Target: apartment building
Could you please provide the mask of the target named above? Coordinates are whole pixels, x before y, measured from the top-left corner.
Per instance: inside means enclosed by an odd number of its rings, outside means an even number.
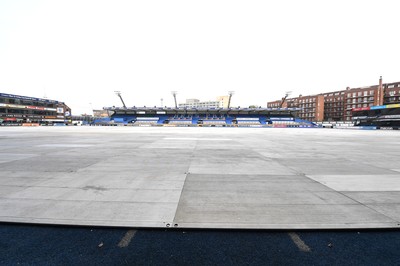
[[[379,84],[374,86],[365,87],[350,89],[348,88],[345,92],[344,115],[342,121],[351,121],[352,114],[351,110],[354,108],[368,107],[373,106],[382,105],[380,97],[379,88]]]
[[[303,96],[301,95],[297,97],[286,99],[283,105],[281,100],[274,101],[266,103],[269,108],[278,108],[282,103],[282,108],[297,107],[304,108],[299,114],[300,118],[315,122],[326,121],[351,121],[352,113],[352,108],[357,108],[384,105],[385,104],[391,104],[400,103],[400,82],[382,84],[382,77],[380,77],[378,85],[367,86],[363,87],[353,88],[348,87],[344,90],[322,93],[317,95]],[[324,114],[322,118],[318,112]],[[316,104],[318,100],[319,105]],[[317,101],[317,96],[319,97]]]
[[[388,83],[383,85],[384,89],[384,104],[396,104],[400,103],[400,82],[397,82],[393,83]]]
[[[300,118],[305,120],[318,122],[322,122],[324,118],[324,96],[322,95],[312,95],[310,96],[299,96],[298,99],[294,100],[291,105],[293,105],[290,107],[298,107],[302,109],[298,114]]]
[[[179,108],[227,108],[228,106],[229,96],[220,96],[218,97],[217,97],[216,101],[201,101],[197,99],[186,99],[186,102],[184,103],[179,103]]]

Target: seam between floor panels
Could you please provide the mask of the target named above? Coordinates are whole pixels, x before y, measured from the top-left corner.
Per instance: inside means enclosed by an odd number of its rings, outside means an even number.
[[[182,194],[183,194],[187,179],[187,178],[190,173],[189,171],[194,157],[194,153],[196,149],[198,144],[198,140],[196,140],[194,147],[192,151],[192,155],[190,157],[190,161],[188,165],[187,172],[186,170],[185,176],[179,198],[171,225],[166,227],[178,227],[179,225],[180,224],[176,223],[176,216],[181,202]]]

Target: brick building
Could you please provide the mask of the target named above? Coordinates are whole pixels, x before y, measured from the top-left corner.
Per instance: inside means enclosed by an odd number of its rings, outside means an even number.
[[[379,84],[374,86],[364,87],[360,88],[348,89],[345,92],[345,102],[344,107],[345,107],[344,111],[343,121],[351,121],[351,117],[352,115],[351,110],[354,108],[367,107],[379,105],[383,104],[380,98],[381,93],[379,93]]]
[[[376,106],[388,104],[400,103],[400,82],[382,84],[382,76],[379,80],[379,84],[365,87],[353,88],[346,88],[345,90],[323,93],[318,95],[304,96],[301,95],[297,97],[286,99],[282,106],[283,108],[292,107],[299,107],[304,109],[299,113],[299,117],[308,120],[315,122],[328,121],[351,121],[352,112],[350,111],[354,108]],[[280,106],[282,102],[282,100],[267,102],[267,106],[271,108],[276,108]]]
[[[393,83],[388,83],[383,85],[384,89],[384,104],[395,104],[400,103],[400,82],[397,82]]]

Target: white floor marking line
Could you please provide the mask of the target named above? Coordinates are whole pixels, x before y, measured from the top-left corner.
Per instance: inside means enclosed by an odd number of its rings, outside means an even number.
[[[293,232],[288,233],[288,234],[292,240],[296,245],[299,249],[300,251],[307,252],[311,252],[311,250],[300,237],[299,235]]]
[[[130,243],[132,239],[135,235],[137,231],[135,230],[129,230],[120,241],[118,245],[118,247],[123,248],[127,247]]]

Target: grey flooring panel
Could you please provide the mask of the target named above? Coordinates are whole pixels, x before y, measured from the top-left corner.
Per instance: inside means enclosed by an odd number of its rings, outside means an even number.
[[[10,196],[11,197],[17,192],[21,191],[27,188],[25,187],[18,186],[14,186],[6,185],[8,186],[3,185],[1,186],[0,187],[0,198],[4,197],[6,198]]]
[[[29,158],[37,156],[36,154],[27,154],[9,153],[0,153],[0,165],[4,163],[6,163],[18,160]]]
[[[365,205],[374,204],[400,204],[400,191],[380,191],[378,192],[375,191],[371,192],[343,192],[341,193]]]
[[[12,170],[8,171],[8,170],[1,169],[0,173],[1,181],[9,179],[15,179],[13,178],[29,180],[30,179],[47,179],[52,178],[56,176],[61,176],[65,174],[66,173],[58,172],[36,172],[28,171]]]
[[[295,228],[307,228],[307,222],[322,225],[328,228],[334,228],[334,221],[340,220],[342,228],[351,228],[361,224],[365,227],[374,226],[379,223],[395,225],[397,221],[365,206],[347,196],[303,176],[258,176],[251,179],[247,176],[236,175],[230,180],[229,175],[188,175],[184,187],[174,222],[180,226],[201,227],[207,224],[211,224],[215,227],[226,228],[246,228],[278,228],[283,225],[291,224]]]
[[[171,223],[176,206],[174,203],[152,203],[130,202],[113,202],[105,201],[101,202],[91,201],[70,201],[38,200],[32,199],[28,200],[22,199],[1,199],[0,204],[1,213],[0,216],[1,221],[10,222],[45,223],[75,225],[97,225],[102,226],[106,225],[115,226],[129,226],[160,227],[166,227],[166,224]],[[14,210],[17,204],[19,210]]]
[[[157,203],[161,202],[168,203],[175,203],[179,201],[180,195],[180,190],[177,191],[164,189],[162,190],[158,189],[112,189],[101,187],[91,186],[87,186],[82,188],[70,188],[48,187],[32,187],[23,189],[23,190],[15,188],[13,193],[8,195],[8,199],[32,199],[55,200],[85,201],[130,202],[134,202]]]
[[[387,204],[368,204],[367,206],[374,210],[383,214],[388,217],[392,218],[394,220],[398,221],[398,224],[396,225],[400,226],[400,204],[389,204],[385,203]]]
[[[15,160],[2,165],[2,169],[10,171],[11,170],[16,169],[24,171],[41,172],[68,172],[75,171],[81,168],[87,167],[97,162],[97,159],[83,158],[56,158],[49,156],[39,156],[31,159]]]
[[[288,159],[278,159],[279,162],[295,170],[300,173],[308,175],[358,175],[365,174],[363,175],[380,174],[394,174],[396,173],[388,169],[385,169],[371,165],[353,161],[346,159],[321,159],[323,158],[307,159],[300,158],[294,159]]]
[[[400,191],[400,175],[393,173],[395,174],[389,175],[379,174],[373,175],[310,175],[306,175],[309,177],[335,190],[340,191]]]
[[[323,228],[327,229],[368,228],[375,228],[398,227],[398,219],[393,219],[388,215],[384,215],[364,206],[358,205],[317,205],[313,204],[309,205],[274,205],[258,206],[243,204],[236,204],[234,205],[225,204],[221,205],[185,206],[174,219],[174,224],[178,224],[179,227],[200,228],[241,228],[264,229],[306,229]]]
[[[36,186],[49,187],[66,187],[75,188],[96,187],[102,189],[131,189],[135,190],[139,189],[152,190],[160,189],[158,190],[175,190],[181,188],[183,184],[183,181],[166,181],[136,180],[132,179],[128,180],[122,180],[114,178],[101,178],[93,177],[90,179],[81,178],[80,180],[71,179],[67,180],[66,179],[62,180],[55,179],[42,182],[40,184],[36,184]]]
[[[398,131],[376,131],[309,129],[216,128],[100,127],[63,127],[9,128],[1,127],[0,132],[0,216],[0,221],[7,222],[139,227],[226,228],[274,229],[353,228],[400,228],[400,177],[397,162],[400,155]]]

